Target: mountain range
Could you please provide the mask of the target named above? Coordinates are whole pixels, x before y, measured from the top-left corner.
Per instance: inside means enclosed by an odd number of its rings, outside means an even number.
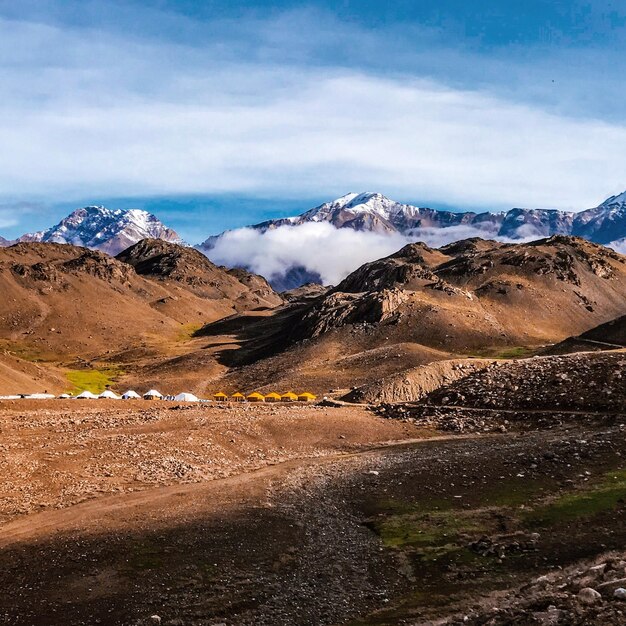
[[[532,209],[516,208],[501,212],[456,212],[418,207],[394,201],[379,193],[367,192],[363,193],[351,193],[307,211],[298,216],[265,221],[249,227],[262,232],[285,226],[296,226],[308,223],[326,222],[336,227],[387,234],[397,233],[408,236],[419,236],[421,229],[436,229],[463,226],[471,226],[494,238],[518,240],[551,236],[557,234],[579,236],[600,244],[623,243],[626,238],[626,192],[609,198],[597,207],[579,212],[573,212],[551,209]],[[223,234],[207,238],[199,247],[209,251]]]
[[[516,208],[500,212],[457,212],[419,207],[394,201],[379,193],[366,192],[348,194],[296,216],[265,221],[248,227],[253,232],[262,236],[270,232],[312,224],[326,224],[338,229],[348,229],[355,232],[404,237],[409,241],[423,241],[435,246],[473,236],[504,241],[522,241],[557,235],[577,236],[623,251],[626,247],[626,192],[609,198],[597,207],[578,212],[547,209],[530,209]],[[149,212],[137,209],[125,210],[111,210],[101,206],[89,206],[78,209],[52,227],[44,231],[26,234],[12,242],[0,237],[0,247],[22,242],[63,243],[95,249],[115,255],[143,239],[159,239],[174,243],[183,243],[178,234]],[[278,291],[291,289],[308,282],[324,282],[320,273],[307,262],[303,255],[302,259],[288,259],[278,272],[266,277]],[[236,231],[226,231],[207,239],[196,248],[210,258],[258,273],[263,273],[250,257],[244,244],[225,262],[215,248]]]

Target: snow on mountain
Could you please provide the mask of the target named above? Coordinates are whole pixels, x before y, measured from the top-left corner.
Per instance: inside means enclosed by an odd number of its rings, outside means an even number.
[[[626,238],[626,192],[619,195],[610,197],[599,206],[576,214],[573,225],[572,234],[583,237],[595,242],[603,244],[610,244],[615,241]]]
[[[626,193],[611,197],[597,207],[579,213],[558,210],[516,208],[502,212],[452,212],[414,206],[394,201],[379,193],[366,192],[348,194],[292,217],[270,220],[248,227],[248,232],[256,234],[254,239],[247,235],[248,246],[241,245],[240,231],[229,231],[209,238],[197,247],[216,262],[229,262],[259,273],[261,265],[268,266],[267,258],[272,258],[272,265],[282,268],[271,276],[266,276],[272,283],[283,288],[298,287],[303,280],[315,280],[317,275],[324,275],[322,261],[314,257],[323,256],[327,264],[344,261],[351,251],[332,245],[326,231],[314,232],[311,228],[292,230],[307,225],[323,224],[360,233],[404,238],[408,241],[422,241],[435,247],[454,241],[476,236],[507,241],[531,240],[558,234],[580,236],[601,244],[614,244],[622,249],[626,240]],[[351,238],[355,245],[366,246],[374,244],[373,240],[365,238]],[[302,249],[298,259],[294,251],[294,239]],[[357,258],[363,251],[355,251],[353,256]],[[380,249],[380,241],[376,240],[376,249]]]
[[[183,243],[175,231],[167,227],[157,218],[146,211],[137,209],[125,210],[111,210],[101,206],[90,206],[76,210],[57,224],[45,231],[25,235],[19,238],[19,242],[35,241],[76,245],[100,250],[109,254],[115,255],[141,240],[148,238],[161,239],[174,243]]]

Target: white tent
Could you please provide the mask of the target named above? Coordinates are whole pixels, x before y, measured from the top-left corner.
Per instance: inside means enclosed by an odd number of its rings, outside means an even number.
[[[162,399],[163,397],[161,393],[159,391],[152,389],[144,394],[143,397],[145,399]]]
[[[76,399],[97,399],[98,396],[97,396],[89,391],[83,391],[78,396],[77,394]]]
[[[192,394],[183,392],[184,393],[180,393],[173,398],[174,401],[183,402],[198,402],[199,398]]]
[[[23,397],[31,399],[51,399],[55,398],[54,394],[42,393],[33,393],[35,394],[30,394],[23,396]]]
[[[62,393],[64,394],[59,395],[58,398],[59,399],[68,399],[72,397],[70,394]]]
[[[138,398],[142,397],[133,390],[129,390],[122,395],[122,399],[140,399]]]
[[[98,397],[98,398],[103,399],[112,399],[119,400],[121,396],[119,396],[112,391],[110,390],[104,390]]]

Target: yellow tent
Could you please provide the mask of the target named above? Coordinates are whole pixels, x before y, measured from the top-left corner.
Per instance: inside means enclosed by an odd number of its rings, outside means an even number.
[[[214,394],[213,393],[213,398],[217,401],[226,401],[228,397],[227,394],[226,394],[222,392],[218,392]]]
[[[281,398],[280,394],[279,394],[275,392],[271,392],[267,394],[266,393],[265,400],[268,402],[280,402]]]
[[[309,392],[305,392],[298,395],[298,400],[302,402],[310,402],[315,400],[316,396],[313,394]]]
[[[298,400],[298,395],[292,392],[287,392],[281,396],[281,401],[284,402],[294,402]]]
[[[239,392],[233,393],[230,399],[236,402],[240,402],[245,400],[245,396],[241,393]]]
[[[251,402],[263,402],[265,401],[265,397],[261,394],[257,392],[253,392],[247,396],[247,400]]]

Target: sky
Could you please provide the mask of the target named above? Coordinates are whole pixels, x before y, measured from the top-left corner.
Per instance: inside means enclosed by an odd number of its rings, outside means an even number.
[[[418,0],[206,1],[177,0],[0,0],[0,235],[9,238],[53,224],[76,207],[101,203],[113,208],[148,208],[193,244],[221,230],[297,213],[349,192],[377,191],[400,201],[437,208],[499,210],[518,206],[582,210],[626,189],[626,80],[626,3],[606,0]]]

